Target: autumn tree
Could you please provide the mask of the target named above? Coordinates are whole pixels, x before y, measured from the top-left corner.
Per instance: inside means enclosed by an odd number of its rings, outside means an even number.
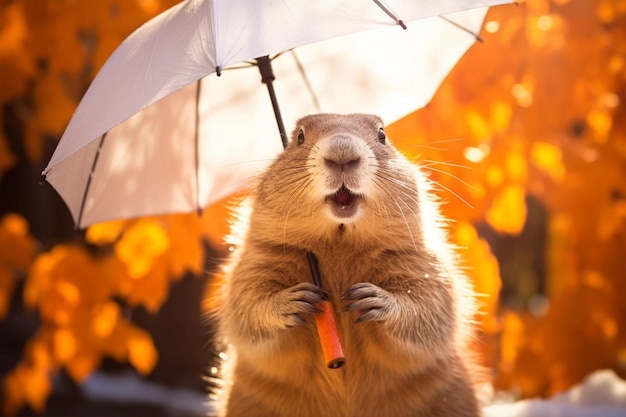
[[[534,314],[504,309],[499,316],[501,346],[496,387],[517,390],[524,396],[548,395],[570,387],[594,369],[611,368],[624,375],[626,371],[625,352],[626,301],[621,295],[624,288],[623,272],[625,243],[626,137],[624,110],[626,47],[626,1],[534,0],[514,6],[492,8],[485,22],[485,43],[472,49],[438,91],[430,106],[396,123],[394,133],[409,144],[458,138],[464,139],[446,143],[444,151],[412,147],[414,156],[436,166],[431,174],[447,194],[446,214],[464,224],[486,224],[501,236],[518,236],[526,224],[538,220],[527,217],[529,196],[538,200],[547,212],[545,244],[545,288],[550,305]],[[522,283],[531,280],[523,252],[518,255],[517,273]],[[444,190],[454,190],[457,199]]]

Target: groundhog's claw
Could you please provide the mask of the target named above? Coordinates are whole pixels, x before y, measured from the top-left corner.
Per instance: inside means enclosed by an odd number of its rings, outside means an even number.
[[[284,326],[288,328],[307,323],[305,316],[307,314],[316,314],[323,311],[316,305],[320,302],[328,299],[328,294],[322,289],[312,283],[301,283],[286,289],[278,293],[277,309],[284,322]]]
[[[342,296],[342,300],[346,302],[342,311],[355,311],[358,315],[356,323],[371,321],[376,321],[383,322],[390,313],[394,302],[391,294],[379,287],[370,283],[364,282],[358,283],[349,288]]]

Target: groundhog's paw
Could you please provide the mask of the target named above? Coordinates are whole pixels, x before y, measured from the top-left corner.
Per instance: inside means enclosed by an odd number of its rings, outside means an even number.
[[[301,283],[284,290],[279,293],[276,305],[278,313],[286,328],[307,323],[306,315],[311,314],[316,314],[323,311],[317,305],[319,302],[328,300],[328,295],[324,290],[312,283]]]
[[[376,321],[380,322],[385,321],[391,312],[394,301],[393,297],[390,293],[375,285],[367,282],[362,282],[352,286],[342,295],[342,299],[345,303],[342,311],[355,311],[358,315],[356,321],[357,323],[371,321]]]

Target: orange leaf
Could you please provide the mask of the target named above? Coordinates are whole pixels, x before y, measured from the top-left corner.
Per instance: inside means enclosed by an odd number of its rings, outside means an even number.
[[[51,392],[51,383],[48,377],[47,369],[35,368],[28,366],[24,364],[20,364],[6,375],[3,382],[4,402],[3,406],[4,412],[8,415],[16,414],[19,409],[24,405],[28,404],[36,413],[43,413],[45,406],[45,402]]]
[[[478,319],[482,325],[482,329],[490,333],[495,333],[498,329],[497,314],[499,306],[498,302],[501,283],[498,263],[486,241],[479,237],[474,226],[466,222],[460,222],[455,226],[454,243],[461,248],[460,253],[463,259],[463,264],[467,265],[466,272],[471,280],[479,305]]]
[[[86,231],[85,238],[87,242],[98,245],[103,245],[113,243],[117,240],[122,233],[128,222],[127,220],[112,220],[114,221],[101,222],[90,226]]]
[[[132,282],[134,279],[129,276],[128,269],[125,263],[115,256],[102,257],[97,261],[98,269],[101,273],[103,281],[107,282],[111,289],[111,293],[113,294],[125,296],[132,290]]]
[[[594,130],[594,139],[599,143],[604,143],[610,138],[609,134],[612,126],[612,116],[609,112],[605,111],[597,110],[591,110],[587,115],[587,122],[590,127]]]
[[[26,220],[22,217],[16,214],[6,214],[0,221],[0,251],[0,262],[10,267],[25,271],[30,265],[33,259],[35,252],[35,240],[30,236]]]
[[[53,357],[50,348],[49,338],[50,332],[41,330],[30,339],[25,348],[24,361],[39,369],[52,369],[58,367]]]
[[[100,275],[95,263],[82,247],[66,245],[57,245],[50,252],[40,255],[34,262],[24,289],[24,301],[27,306],[33,307],[39,304],[43,320],[53,320],[61,311],[71,315],[69,309],[77,308],[78,304],[88,295],[92,286],[84,283],[93,283],[94,288],[98,288]],[[73,317],[65,317],[69,319]]]
[[[151,269],[139,277],[133,277],[129,275],[129,272],[126,264],[116,257],[113,256],[104,258],[98,261],[99,269],[102,275],[101,281],[108,283],[112,287],[111,294],[122,295],[131,306],[142,305],[152,312],[156,312],[167,297],[170,283],[167,264],[163,256],[156,258],[150,266]]]
[[[30,160],[38,162],[41,158],[43,134],[58,136],[62,133],[71,117],[76,107],[76,103],[74,99],[70,97],[68,92],[61,79],[53,74],[44,73],[38,77],[34,87],[34,112],[27,126],[28,130],[26,147]]]
[[[504,172],[502,168],[498,165],[492,164],[487,167],[485,178],[486,183],[491,187],[494,188],[500,187],[504,180]]]
[[[53,335],[53,349],[55,357],[59,363],[64,364],[75,355],[77,348],[77,344],[76,337],[71,330],[66,328],[56,329]]]
[[[118,320],[112,333],[102,346],[107,354],[119,361],[128,360],[141,374],[146,375],[153,369],[157,362],[158,358],[158,354],[150,336],[146,331],[125,320]]]
[[[109,336],[112,332],[117,322],[120,318],[120,312],[119,307],[115,302],[110,301],[97,306],[96,306],[91,326],[94,333],[98,338],[104,338]]]
[[[57,246],[50,252],[42,254],[34,261],[24,288],[23,294],[24,304],[28,307],[35,307],[50,289],[53,281],[53,271],[64,255],[64,247]]]
[[[117,256],[127,265],[130,276],[137,279],[148,273],[152,267],[155,260],[168,250],[170,243],[168,237],[161,224],[153,219],[148,218],[140,220],[134,224],[126,231],[121,239],[116,243],[114,248]]]
[[[0,102],[5,102],[20,96],[25,92],[28,82],[35,72],[34,60],[29,51],[25,46],[25,41],[28,35],[28,29],[23,5],[19,2],[5,3],[0,7],[0,68],[2,68],[2,77],[0,77]]]
[[[518,353],[521,349],[525,342],[524,335],[524,326],[522,321],[518,314],[508,311],[506,311],[503,316],[502,322],[501,349],[500,366],[504,368],[507,372],[512,370],[518,357]]]
[[[129,361],[141,375],[146,375],[152,371],[158,360],[158,354],[149,334],[143,330],[133,326],[127,343],[129,355]]]
[[[65,365],[69,375],[75,381],[79,383],[84,381],[98,366],[100,362],[100,356],[99,352],[88,350],[90,351],[80,351],[69,360]]]
[[[558,181],[562,179],[565,173],[565,168],[562,161],[562,153],[559,147],[545,142],[536,142],[532,144],[531,153],[531,161],[536,167],[545,172],[553,179]]]
[[[167,257],[170,270],[174,278],[182,277],[184,273],[189,272],[197,274],[201,273],[203,265],[203,227],[202,222],[196,214],[175,215],[168,216],[170,245],[167,253]]]
[[[489,139],[492,133],[492,129],[490,125],[489,126],[489,121],[476,111],[469,111],[466,115],[466,123],[468,124],[473,137],[478,139],[480,141]]]
[[[511,182],[518,184],[522,184],[526,181],[527,175],[527,164],[525,156],[521,152],[515,151],[509,151],[505,157],[505,164],[508,177]]]
[[[524,225],[526,218],[526,214],[525,191],[522,187],[509,185],[501,189],[494,199],[491,206],[486,213],[486,221],[498,232],[510,234],[516,234],[520,233]]]
[[[149,271],[139,278],[130,280],[130,289],[127,295],[127,300],[130,305],[142,305],[150,312],[155,313],[166,299],[168,294],[170,281],[167,265],[164,258],[160,257],[153,262]]]

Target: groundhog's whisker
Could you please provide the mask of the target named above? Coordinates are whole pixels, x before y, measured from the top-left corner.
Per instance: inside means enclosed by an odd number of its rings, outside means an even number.
[[[300,174],[299,176],[292,178],[287,179],[285,178],[281,178],[279,182],[281,186],[291,187],[300,183],[304,180],[310,178],[310,174],[306,171],[295,171],[296,174]],[[293,174],[295,173],[290,173]]]
[[[249,196],[251,192],[255,190],[258,185],[258,180],[261,174],[255,174],[242,179],[236,181],[230,182],[226,185],[231,186],[235,186],[238,188],[242,188],[241,185],[248,185],[247,191],[245,195],[242,199],[243,200]]]
[[[228,167],[237,166],[248,164],[255,164],[263,162],[267,162],[268,164],[273,162],[277,159],[275,158],[264,158],[264,159],[244,160],[246,161],[232,162],[234,163],[220,165],[218,168],[224,168]]]
[[[414,191],[409,185],[400,179],[393,177],[391,172],[387,172],[379,171],[376,173],[376,177],[382,180],[388,181],[392,183],[393,185],[397,186],[405,191]],[[384,187],[380,187],[384,189],[386,188]]]
[[[312,181],[308,173],[305,175],[301,176],[297,178],[292,181],[287,182],[285,185],[290,187],[296,184],[300,186],[295,187],[295,192],[291,193],[289,197],[286,201],[281,210],[277,219],[277,223],[282,218],[286,208],[287,212],[284,217],[283,226],[283,230],[285,234],[288,220],[288,216],[292,206],[292,202],[294,198],[297,199],[301,198]],[[302,181],[306,179],[308,181]]]
[[[376,203],[377,207],[379,207],[384,213],[388,224],[391,225],[391,219],[384,199],[373,199]],[[386,193],[386,191],[383,183],[378,176],[373,177],[373,181],[376,186],[379,193],[384,194]]]
[[[476,192],[477,188],[477,187],[469,183],[457,176],[446,171],[435,168],[434,169],[431,165],[430,167],[426,168],[427,169],[447,176],[458,181],[465,186],[470,189]],[[435,182],[434,179],[433,182]]]
[[[312,182],[309,175],[308,181],[307,181],[299,187],[296,187],[296,192],[292,193],[283,207],[279,216],[278,215],[278,219],[283,218],[283,214],[284,212],[283,231],[283,247],[286,248],[287,244],[287,227],[290,213],[293,206],[290,202],[294,199],[300,199],[307,189]],[[285,209],[288,211],[285,214]]]
[[[401,147],[408,148],[422,148],[437,151],[446,152],[451,149],[433,146],[434,145],[447,143],[458,142],[463,140],[463,138],[454,138],[452,139],[444,139],[436,141],[430,141],[426,143],[408,143],[410,144],[403,143]]]
[[[403,219],[407,229],[407,231],[412,242],[415,250],[418,251],[417,244],[415,240],[409,223],[406,217],[402,208],[395,197],[394,196],[390,196],[395,204],[397,205],[399,212],[401,215]]]
[[[466,169],[471,169],[471,167],[466,165],[456,164],[449,161],[439,161],[433,160],[423,159],[419,165],[423,168],[429,167],[435,165],[441,165],[459,168]],[[423,162],[427,162],[424,165]]]
[[[420,204],[416,196],[413,196],[402,190],[393,190],[396,191],[395,195],[399,195],[407,199],[411,202],[417,205],[419,205]],[[386,189],[386,193],[391,197],[392,195],[390,191]]]
[[[287,244],[287,228],[289,216],[291,210],[291,206],[290,206],[287,211],[287,212],[284,217],[283,228],[283,250],[285,250],[286,252]]]
[[[372,199],[377,209],[378,216],[383,218],[383,214],[387,220],[387,224],[391,227],[392,223],[391,222],[391,218],[384,199]],[[383,183],[378,176],[373,176],[373,183],[377,193],[381,194],[386,195],[386,191]]]
[[[317,166],[312,164],[310,165],[304,165],[300,167],[284,167],[280,169],[280,172],[291,172],[289,173],[297,172],[295,173],[302,171],[302,172],[306,172],[310,169],[316,167]]]
[[[469,202],[464,199],[457,193],[448,187],[442,184],[432,180],[429,180],[433,186],[433,190],[434,189],[438,187],[443,190],[451,194],[465,204],[470,208],[474,208]]]
[[[419,203],[417,199],[407,193],[403,193],[402,195],[403,199],[399,199],[407,208],[411,213],[415,219],[415,220],[419,222],[419,218],[417,214],[411,207],[408,202],[411,202],[415,204],[415,207],[419,207]],[[405,201],[408,200],[410,201]]]

